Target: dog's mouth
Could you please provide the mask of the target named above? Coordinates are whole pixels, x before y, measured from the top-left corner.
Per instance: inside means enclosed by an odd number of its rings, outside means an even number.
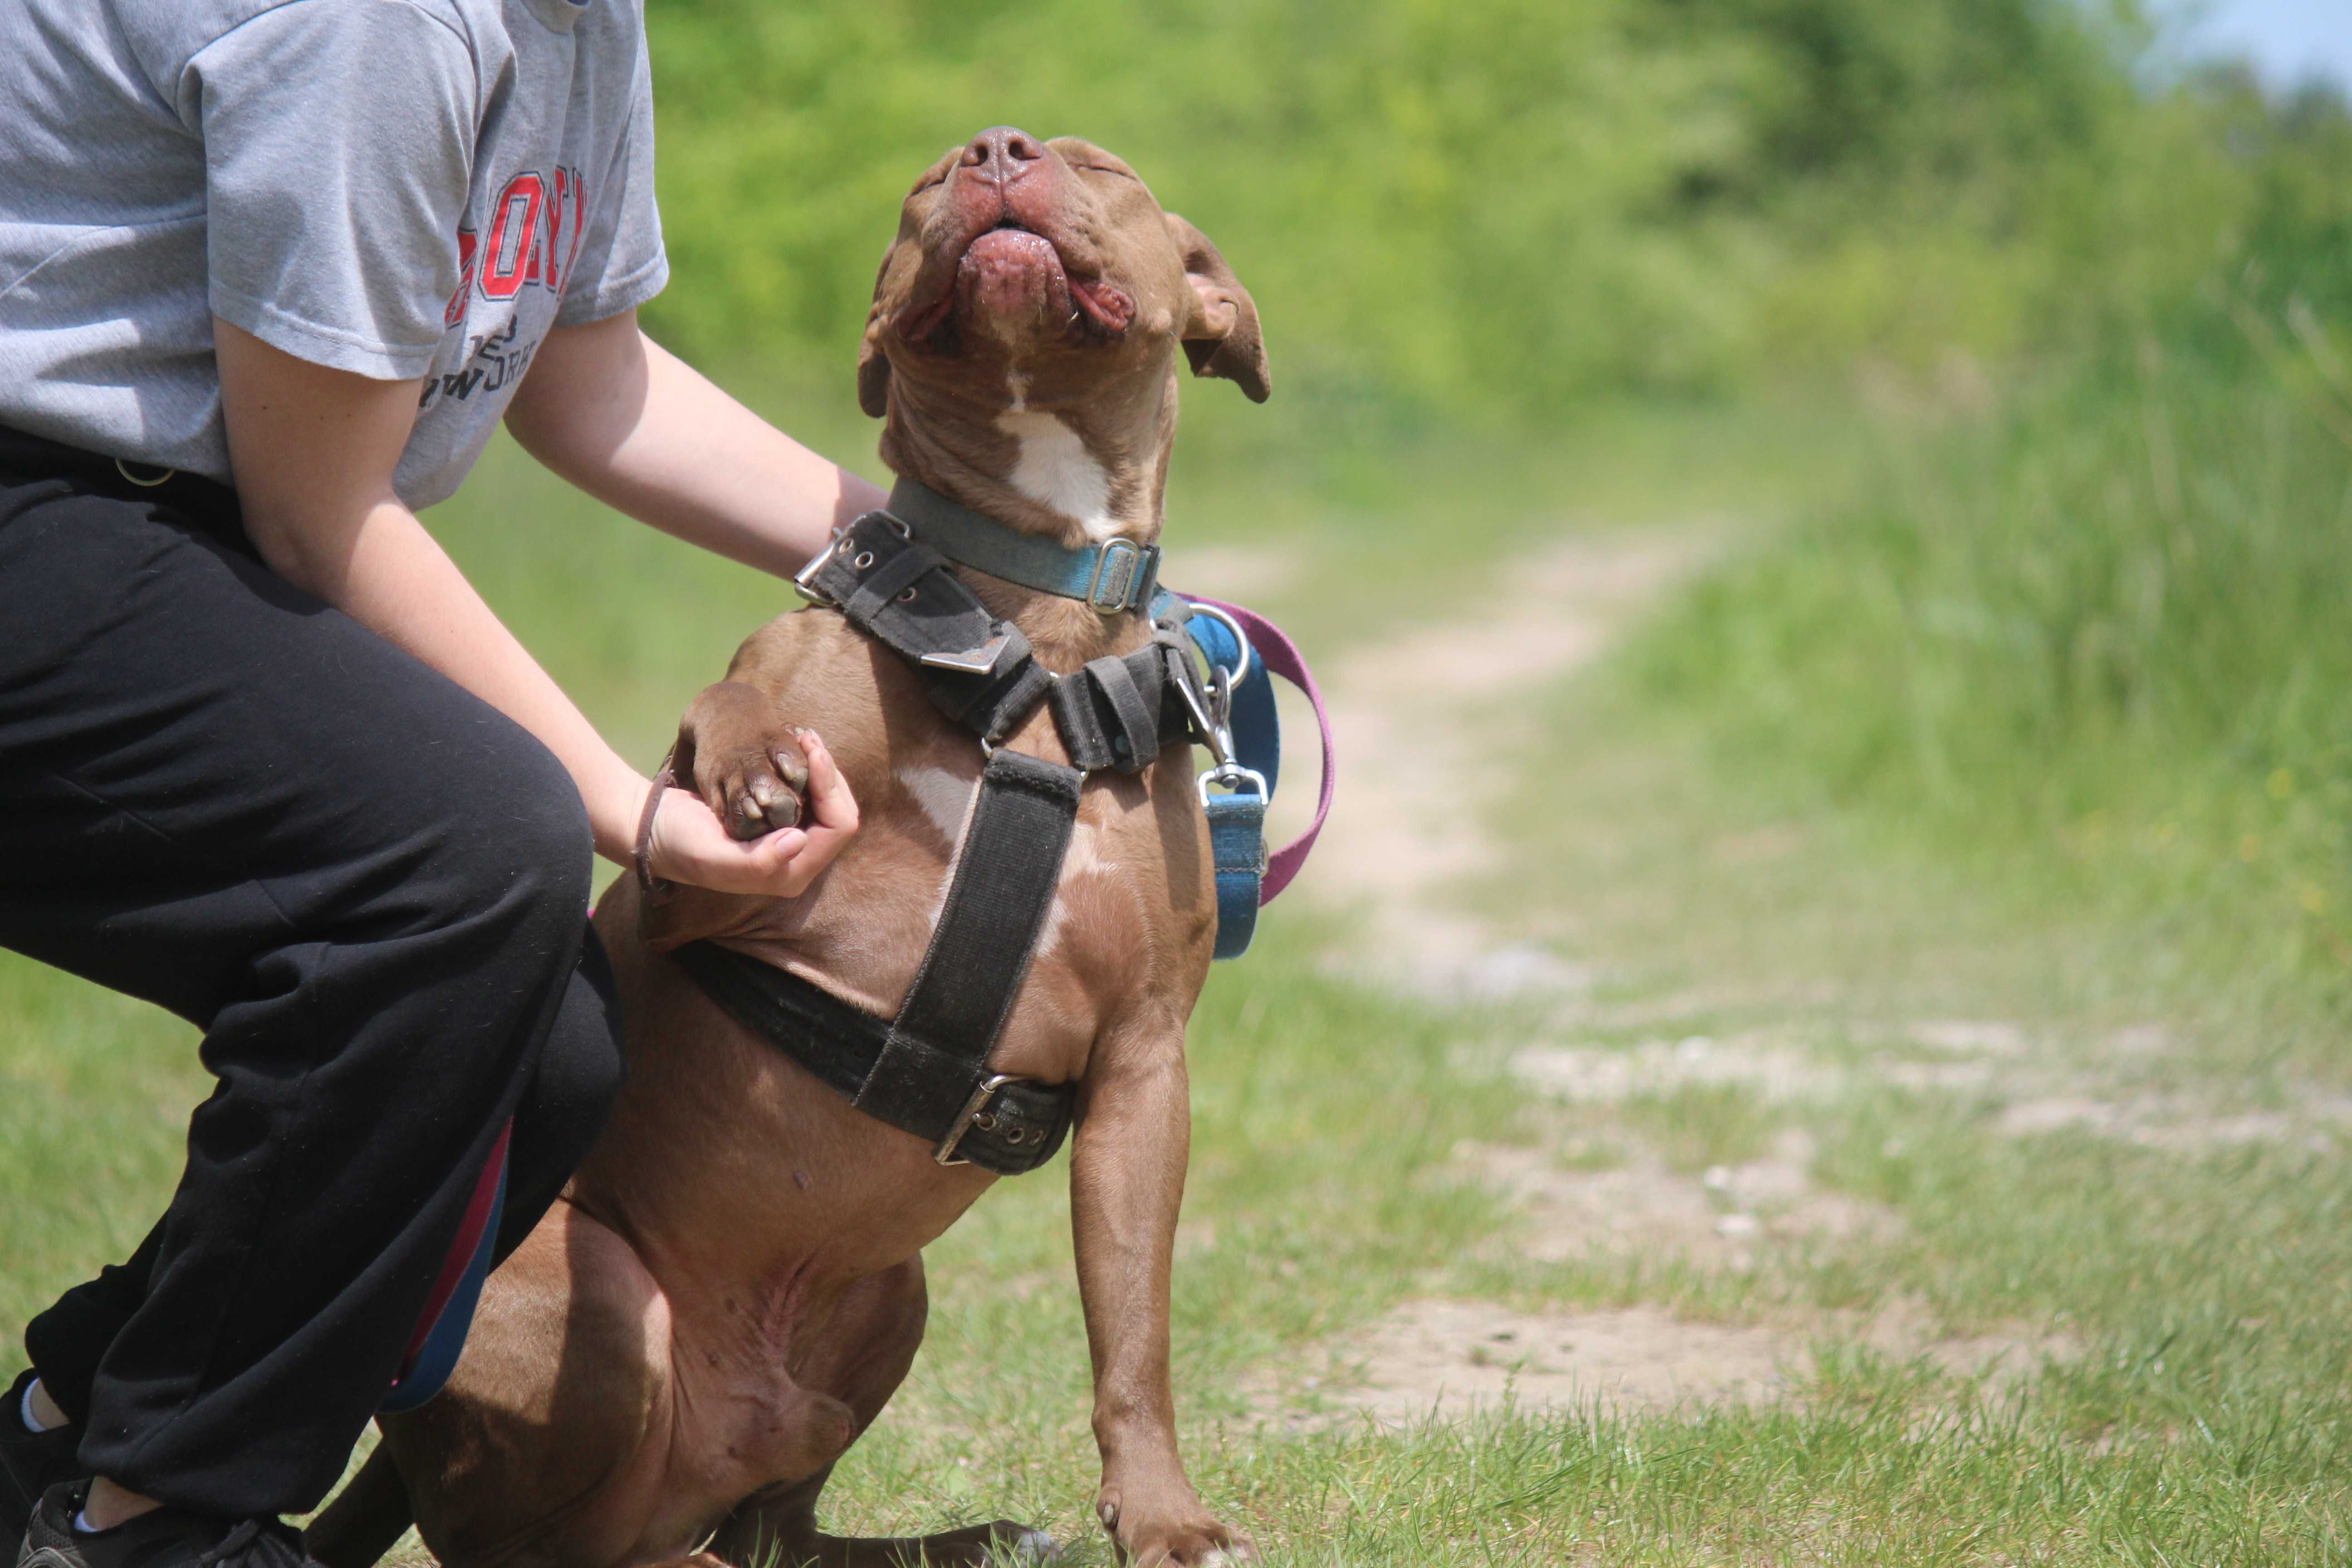
[[[965,239],[960,250],[951,246],[927,258],[914,293],[893,323],[899,335],[909,343],[937,349],[952,348],[953,329],[959,320],[989,318],[1001,324],[1027,328],[1037,336],[1078,342],[1116,337],[1124,332],[1135,315],[1132,296],[1098,275],[1073,270],[1056,240],[1008,213]]]

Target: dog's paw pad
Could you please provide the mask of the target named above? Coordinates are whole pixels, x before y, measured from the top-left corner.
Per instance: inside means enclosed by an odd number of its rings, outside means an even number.
[[[729,781],[724,788],[726,809],[720,814],[732,837],[748,841],[798,824],[803,812],[801,795],[793,784],[752,764]]]

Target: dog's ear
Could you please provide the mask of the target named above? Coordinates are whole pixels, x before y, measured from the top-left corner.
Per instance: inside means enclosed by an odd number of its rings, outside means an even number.
[[[882,292],[898,244],[895,240],[884,252],[876,278],[857,366],[857,385],[860,408],[871,418],[886,417],[891,367],[881,342],[886,315]]]
[[[1265,402],[1270,392],[1270,372],[1255,303],[1213,244],[1199,229],[1176,214],[1166,214],[1166,221],[1181,258],[1194,302],[1180,336],[1195,375],[1223,377],[1236,382],[1253,402]]]
[[[878,300],[871,310],[862,342],[857,366],[857,392],[860,407],[869,417],[881,418],[887,414],[887,392],[891,373],[890,363],[881,345],[883,313]]]
[[[857,390],[860,407],[869,417],[883,418],[888,411],[887,392],[891,373],[890,362],[877,342],[877,334],[869,330],[862,346],[857,370]]]

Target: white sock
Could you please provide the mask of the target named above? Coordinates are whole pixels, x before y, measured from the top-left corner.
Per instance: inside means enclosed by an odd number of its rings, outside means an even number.
[[[73,1529],[78,1532],[87,1534],[100,1533],[98,1529],[89,1520],[85,1508],[78,1513],[73,1522]]]
[[[41,1385],[37,1379],[26,1384],[25,1392],[20,1401],[20,1417],[25,1427],[30,1432],[38,1433],[52,1429],[50,1425],[43,1422],[36,1413],[33,1398],[34,1392]]]

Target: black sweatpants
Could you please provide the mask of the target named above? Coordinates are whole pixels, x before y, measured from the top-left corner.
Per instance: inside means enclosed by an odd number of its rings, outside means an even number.
[[[142,489],[106,459],[0,431],[0,944],[165,1007],[205,1030],[200,1057],[218,1085],[190,1120],[185,1170],[168,1210],[131,1258],[68,1293],[26,1329],[26,1349],[56,1401],[85,1428],[78,1457],[89,1470],[172,1503],[230,1516],[305,1510],[321,1500],[390,1384],[497,1134],[514,1119],[501,1254],[519,1243],[584,1153],[618,1086],[617,1017],[603,953],[585,926],[592,842],[576,789],[551,753],[520,727],[423,664],[267,571],[246,542],[230,491],[184,476]]]

